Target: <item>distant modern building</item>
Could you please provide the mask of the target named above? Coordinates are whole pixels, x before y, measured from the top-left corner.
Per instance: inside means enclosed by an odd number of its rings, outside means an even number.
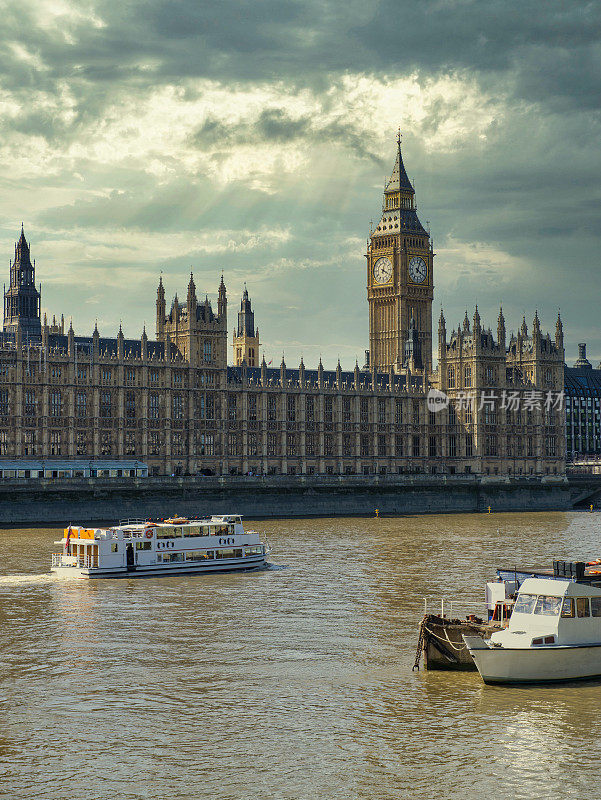
[[[601,459],[601,364],[595,370],[586,356],[586,343],[578,344],[579,356],[573,367],[565,366],[566,420],[566,452],[569,461],[578,461],[583,457],[597,456]]]
[[[536,314],[530,336],[525,321],[518,335],[507,340],[503,315],[499,315],[496,338],[482,323],[478,310],[448,337],[442,313],[438,330],[438,368],[432,369],[433,250],[429,233],[418,219],[414,189],[405,171],[399,138],[394,168],[385,188],[380,221],[371,232],[366,251],[370,346],[366,368],[353,370],[306,368],[302,360],[297,368],[270,368],[259,354],[259,334],[247,289],[243,294],[232,341],[234,366],[227,364],[227,295],[222,275],[215,311],[207,296],[199,301],[193,276],[189,280],[185,304],[176,295],[167,311],[164,283],[159,279],[156,303],[156,338],[125,339],[121,328],[115,338],[102,338],[96,328],[90,336],[76,336],[72,327],[41,319],[40,292],[35,286],[35,268],[23,230],[17,244],[5,301],[4,331],[0,335],[0,457],[8,459],[137,460],[148,466],[151,474],[381,474],[423,472],[438,474],[551,475],[565,472],[565,416],[553,398],[563,389],[563,332],[559,318],[554,338],[542,332]],[[451,400],[440,406],[428,405],[429,392],[438,388]]]

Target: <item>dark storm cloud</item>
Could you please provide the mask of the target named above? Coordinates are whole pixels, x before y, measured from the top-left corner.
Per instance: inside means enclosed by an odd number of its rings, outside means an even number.
[[[270,108],[262,110],[256,120],[250,123],[229,123],[209,116],[190,137],[190,143],[203,149],[208,146],[230,147],[242,143],[276,143],[280,144],[301,140],[314,145],[322,143],[334,144],[351,149],[360,157],[370,159],[383,169],[387,165],[381,155],[370,151],[365,138],[360,136],[346,121],[335,121],[324,123],[312,116],[291,117],[283,108]]]
[[[101,83],[144,79],[140,64],[150,63],[147,80],[170,81],[196,76],[242,81],[284,79],[295,82],[320,81],[330,72],[425,70],[431,72],[465,69],[494,74],[516,71],[516,89],[528,97],[564,97],[577,105],[594,103],[598,93],[601,23],[601,7],[598,3],[527,0],[452,1],[440,0],[390,0],[342,3],[338,0],[304,0],[296,2],[222,0],[218,4],[193,0],[141,0],[125,3],[114,0],[98,0],[87,5],[103,23],[97,28],[83,15],[55,30],[39,26],[35,7],[23,10],[15,3],[4,18],[4,42],[14,39],[33,49],[48,72],[20,68],[4,71],[12,85],[31,86],[33,81],[63,78]],[[8,51],[0,62],[6,68],[11,55]]]

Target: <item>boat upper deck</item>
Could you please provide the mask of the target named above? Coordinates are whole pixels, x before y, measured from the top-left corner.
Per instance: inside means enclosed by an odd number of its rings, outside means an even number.
[[[503,581],[517,583],[518,588],[527,578],[536,578],[575,582],[595,586],[601,586],[601,559],[589,562],[575,562],[553,561],[553,569],[501,568],[497,569],[497,577]]]
[[[158,521],[144,520],[125,520],[110,528],[86,528],[82,526],[72,525],[64,529],[63,540],[134,539],[158,540],[197,537],[230,537],[244,536],[259,537],[255,531],[244,531],[240,515],[221,515],[198,519],[191,519],[180,517],[174,517]]]

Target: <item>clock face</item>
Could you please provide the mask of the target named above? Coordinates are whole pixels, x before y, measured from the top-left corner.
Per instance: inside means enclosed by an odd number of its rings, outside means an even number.
[[[414,283],[422,284],[426,280],[428,271],[426,263],[424,259],[418,256],[415,256],[410,259],[408,268],[409,276]]]
[[[375,262],[373,266],[373,271],[374,279],[377,284],[385,284],[389,282],[392,276],[392,262],[386,257],[380,257]]]

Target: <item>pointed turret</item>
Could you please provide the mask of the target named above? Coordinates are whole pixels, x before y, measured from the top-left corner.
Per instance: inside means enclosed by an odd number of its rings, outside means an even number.
[[[439,320],[438,333],[439,337],[439,341],[444,341],[446,344],[446,322],[443,311],[442,306],[441,309]]]
[[[195,313],[197,303],[196,290],[195,283],[193,277],[193,273],[191,272],[188,286],[187,297],[187,302],[188,312],[190,313],[191,309]]]
[[[441,308],[438,330],[438,357],[439,363],[444,363],[446,360],[446,348],[447,344],[446,323],[442,307]]]
[[[467,310],[466,308],[463,324],[463,328],[464,332],[469,332],[470,330],[470,324]],[[458,328],[459,330],[459,325]]]
[[[563,326],[559,310],[558,312],[557,320],[556,324],[555,339],[556,345],[558,349],[562,350],[564,345],[563,342]]]
[[[266,387],[267,383],[267,366],[266,361],[264,356],[263,356],[261,364],[261,385]]]
[[[506,332],[505,321],[503,313],[502,305],[499,312],[497,328],[497,339],[499,346],[504,353],[506,342]]]
[[[218,316],[223,325],[227,328],[227,298],[226,287],[224,283],[224,279],[222,274],[218,292]]]
[[[141,356],[143,361],[146,361],[148,356],[148,339],[146,331],[145,322],[143,328],[141,339]]]
[[[402,138],[399,130],[397,137],[397,151],[396,158],[392,173],[386,185],[385,192],[406,192],[412,195],[415,194],[414,188],[409,179],[403,161],[401,144]]]
[[[522,324],[520,330],[521,336],[525,339],[528,335],[528,331],[527,324],[525,319],[525,315],[524,315]]]
[[[474,314],[473,319],[473,330],[474,336],[480,335],[481,331],[481,320],[477,305],[476,305]]]
[[[286,366],[284,358],[284,353],[282,353],[282,360],[280,366],[280,387],[285,388],[287,384],[286,375]]]
[[[319,388],[323,388],[323,366],[321,356],[320,357],[318,367],[318,386]]]
[[[120,322],[119,330],[117,338],[117,355],[120,360],[122,360],[124,356],[124,337],[121,324]]]
[[[160,275],[158,288],[157,289],[156,314],[156,336],[159,341],[163,340],[165,325],[166,312],[165,295],[162,279],[162,275]]]
[[[416,323],[412,313],[410,321],[407,341],[405,344],[403,365],[410,368],[413,372],[422,368],[422,358],[420,341]]]

